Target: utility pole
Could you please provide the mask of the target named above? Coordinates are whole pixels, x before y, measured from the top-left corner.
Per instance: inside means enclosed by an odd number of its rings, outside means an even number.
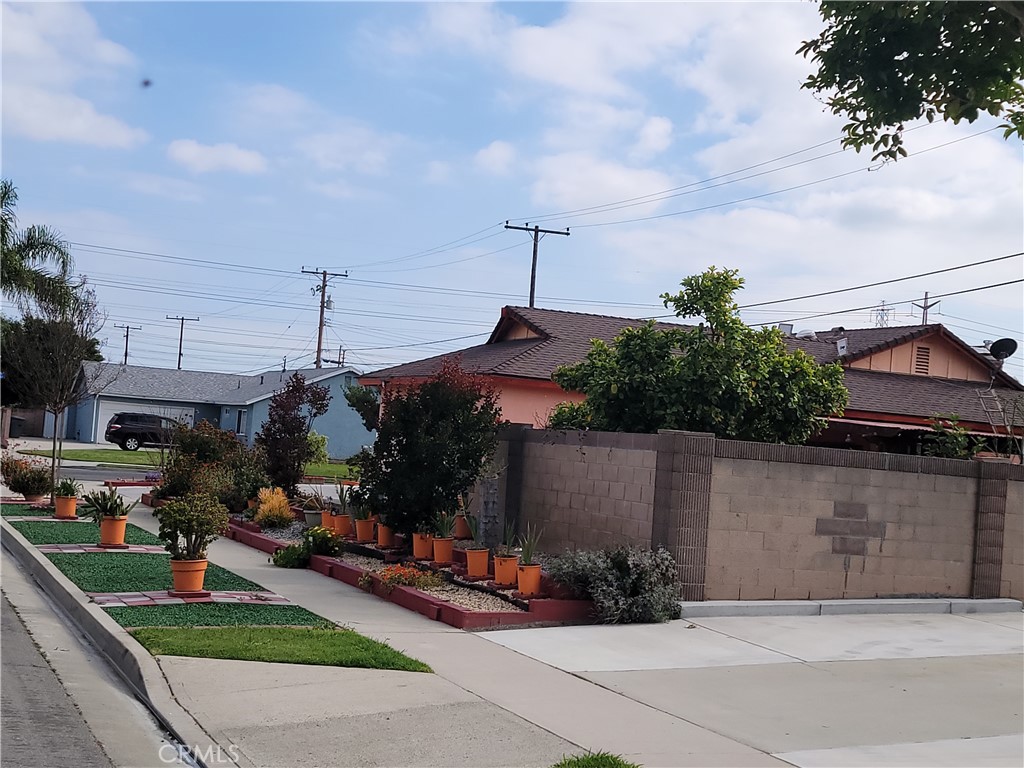
[[[321,275],[321,285],[313,289],[314,292],[320,291],[320,304],[317,347],[315,367],[322,368],[323,336],[325,324],[325,312],[327,297],[326,292],[328,277],[348,277],[348,273],[330,273],[326,270],[307,270],[303,268],[301,271],[304,274]]]
[[[940,299],[929,303],[928,298],[929,293],[925,291],[923,302],[919,303],[914,302],[912,306],[922,309],[922,325],[928,325],[928,310],[933,307],[941,303]]]
[[[539,240],[541,234],[552,234],[556,235],[569,236],[570,233],[568,227],[563,231],[542,229],[537,225],[530,227],[527,221],[526,226],[516,226],[510,225],[507,219],[505,229],[517,230],[528,232],[532,232],[533,244],[529,302],[529,307],[533,308],[535,304],[535,290]]]
[[[128,365],[128,360],[129,342],[130,330],[141,330],[142,326],[119,325],[115,324],[115,328],[124,328],[125,343],[123,365]]]
[[[199,321],[199,318],[188,318],[180,316],[166,316],[166,319],[171,319],[180,321],[179,346],[178,355],[177,369],[181,370],[182,366],[183,342],[183,336],[184,322],[189,321]]]

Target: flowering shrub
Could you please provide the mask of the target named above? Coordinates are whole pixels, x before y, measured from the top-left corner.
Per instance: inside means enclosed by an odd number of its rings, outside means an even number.
[[[554,560],[548,568],[553,578],[571,588],[578,596],[590,598],[594,603],[597,616],[606,623],[654,623],[679,618],[680,612],[676,563],[670,553],[662,547],[655,551],[634,547],[622,546],[600,551],[574,551],[565,553]]]
[[[286,568],[304,568],[309,564],[310,556],[309,550],[303,545],[296,544],[292,544],[284,548],[277,550],[272,556],[271,560],[275,566]]]
[[[314,526],[303,532],[303,543],[310,555],[334,556],[341,552],[343,544],[343,538],[332,530],[321,526]]]
[[[253,521],[262,528],[277,528],[286,527],[294,521],[294,516],[290,508],[289,502],[282,488],[264,488],[259,490],[258,497],[259,503]]]
[[[0,459],[0,471],[4,482],[13,492],[28,496],[37,496],[49,493],[52,489],[50,468],[43,462],[37,459],[19,458],[9,453],[4,453]]]
[[[420,589],[440,586],[443,582],[442,577],[437,574],[423,571],[413,566],[405,565],[388,565],[376,574],[383,584],[386,591],[390,592],[395,586],[409,586]]]

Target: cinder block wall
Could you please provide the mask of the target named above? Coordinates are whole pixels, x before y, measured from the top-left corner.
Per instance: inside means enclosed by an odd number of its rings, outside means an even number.
[[[713,472],[705,583],[706,599],[813,599],[913,595],[965,596],[970,595],[977,480],[973,478],[900,471],[725,458],[716,458]]]
[[[1024,480],[1008,480],[1007,487],[1005,522],[1003,545],[1002,576],[999,596],[1024,600]]]
[[[618,433],[566,433],[536,430],[523,432],[521,467],[522,471],[518,514],[520,531],[528,522],[545,529],[541,547],[547,552],[558,552],[573,548],[596,548],[623,543],[650,545],[654,495],[654,476],[656,460],[656,436]]]

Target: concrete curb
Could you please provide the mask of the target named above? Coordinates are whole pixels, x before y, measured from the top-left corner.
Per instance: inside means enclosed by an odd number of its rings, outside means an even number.
[[[1014,599],[977,599],[955,598],[922,599],[904,598],[880,598],[882,599],[793,600],[681,602],[682,618],[843,615],[870,614],[961,614],[1018,612],[1022,611],[1022,602]]]
[[[191,751],[215,745],[215,741],[175,698],[155,658],[101,608],[90,602],[81,591],[42,554],[5,520],[0,520],[2,546],[14,557],[25,571],[90,640],[98,651],[174,738]],[[192,759],[205,768],[205,763],[193,752]],[[220,755],[231,754],[226,748],[221,748]]]

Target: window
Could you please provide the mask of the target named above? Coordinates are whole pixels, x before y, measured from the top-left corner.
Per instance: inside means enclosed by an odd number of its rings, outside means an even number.
[[[914,367],[913,373],[921,375],[929,375],[930,371],[930,348],[926,346],[917,346],[915,350]]]
[[[235,433],[241,435],[245,435],[247,410],[239,409],[237,412],[236,426]]]

